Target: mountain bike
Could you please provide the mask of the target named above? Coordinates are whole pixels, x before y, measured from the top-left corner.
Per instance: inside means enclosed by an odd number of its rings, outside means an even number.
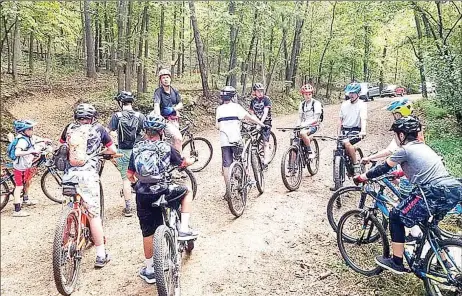
[[[204,169],[210,162],[212,158],[213,154],[213,148],[209,140],[202,137],[195,137],[190,128],[195,125],[191,119],[184,115],[182,116],[186,119],[187,125],[180,130],[183,137],[183,141],[182,148],[185,155],[189,155],[190,157],[194,157],[198,160],[192,165],[188,168],[193,172],[198,172]]]
[[[190,253],[194,248],[194,240],[182,241],[178,241],[178,233],[180,225],[180,214],[181,200],[183,196],[179,196],[175,199],[166,201],[164,194],[160,198],[151,205],[154,207],[160,208],[163,216],[163,224],[156,229],[153,240],[154,250],[153,258],[154,266],[154,273],[156,281],[158,295],[163,296],[180,295],[180,276],[182,256],[183,252]],[[172,181],[169,173],[166,173],[167,183]],[[174,168],[169,171],[173,171]]]
[[[63,295],[71,295],[76,286],[80,272],[80,267],[84,251],[93,245],[93,243],[90,226],[90,219],[82,204],[82,198],[78,184],[68,183],[62,184],[63,195],[72,198],[70,202],[64,209],[62,214],[58,221],[56,228],[54,237],[52,259],[54,280],[58,291]],[[99,154],[99,158],[109,159],[124,156],[121,154],[107,155]],[[104,198],[100,202],[101,219],[104,220]],[[100,192],[102,197],[102,188],[100,183]]]
[[[227,198],[228,206],[232,214],[237,217],[239,217],[244,213],[248,192],[254,184],[261,195],[264,191],[264,178],[261,158],[258,155],[257,141],[260,131],[255,128],[250,129],[242,129],[243,142],[232,143],[235,147],[234,160],[229,168],[229,173],[227,185]],[[250,167],[252,168],[254,180],[251,179],[250,174]]]
[[[462,241],[455,239],[444,239],[437,225],[437,222],[431,214],[429,219],[423,223],[417,224],[423,230],[423,235],[415,241],[415,246],[412,250],[406,246],[404,256],[411,272],[424,281],[424,285],[428,295],[460,295],[462,292]],[[380,222],[376,218],[374,209],[369,209],[365,210],[353,210],[346,213],[340,220],[337,235],[337,241],[340,251],[348,266],[357,272],[367,276],[377,275],[384,270],[377,265],[373,268],[366,270],[356,264],[358,262],[352,262],[350,257],[345,252],[345,245],[360,246],[366,246],[373,242],[381,242],[383,245],[380,251],[382,256],[389,257],[389,242],[385,230]],[[349,219],[356,220],[352,222],[361,228],[357,233],[358,235],[354,243],[347,243],[344,238],[343,231]],[[426,198],[422,191],[422,196],[426,203]],[[372,235],[378,236],[376,239],[371,239]],[[366,254],[370,255],[371,251]],[[427,210],[429,211],[427,203]]]
[[[333,150],[333,173],[334,189],[337,190],[342,187],[345,180],[345,176],[351,178],[355,175],[354,168],[354,164],[349,156],[346,152],[343,142],[343,140],[355,138],[359,137],[359,132],[352,131],[347,135],[338,135],[337,137],[321,136],[316,137],[322,140],[332,140],[336,141],[337,148]],[[359,160],[363,158],[363,152],[359,147],[355,147],[357,158]],[[364,172],[364,167],[365,166],[361,165],[361,172]]]
[[[309,158],[309,153],[306,146],[300,136],[300,130],[306,127],[298,127],[294,128],[277,128],[284,132],[288,130],[292,130],[292,135],[290,141],[290,146],[283,155],[281,162],[281,174],[284,185],[290,192],[298,189],[301,183],[303,170],[306,167],[311,176],[315,175],[319,169],[319,158],[320,156],[318,143],[314,136],[310,136],[311,140],[310,141],[311,150],[315,157],[313,158]]]

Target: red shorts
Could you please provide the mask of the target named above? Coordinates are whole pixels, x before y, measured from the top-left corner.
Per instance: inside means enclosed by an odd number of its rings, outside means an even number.
[[[15,185],[18,186],[23,186],[23,184],[31,179],[33,175],[34,171],[32,168],[30,168],[23,171],[18,170],[14,169],[14,177]]]

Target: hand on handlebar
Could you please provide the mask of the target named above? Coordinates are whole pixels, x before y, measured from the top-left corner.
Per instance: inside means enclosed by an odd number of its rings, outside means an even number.
[[[354,177],[353,176],[353,181],[355,185],[358,185],[364,183],[368,180],[367,177],[366,177],[362,175],[358,175]]]

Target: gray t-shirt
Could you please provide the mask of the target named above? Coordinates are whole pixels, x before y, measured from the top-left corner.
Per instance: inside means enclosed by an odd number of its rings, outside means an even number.
[[[392,161],[400,164],[406,176],[411,183],[421,185],[431,183],[440,178],[449,177],[449,175],[440,158],[430,147],[423,143],[418,141],[414,141],[408,143],[394,152],[390,158]]]

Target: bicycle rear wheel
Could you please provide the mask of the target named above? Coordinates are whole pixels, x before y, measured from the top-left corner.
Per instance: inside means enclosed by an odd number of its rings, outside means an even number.
[[[11,189],[8,187],[7,180],[3,182],[2,182],[0,186],[0,210],[2,210],[7,204],[9,200],[11,193],[12,195],[13,188]]]
[[[261,160],[256,151],[252,150],[251,151],[251,164],[253,173],[256,183],[257,190],[258,190],[260,194],[263,194],[265,187],[264,177]]]
[[[187,168],[184,168],[179,171],[183,174],[184,172],[184,176],[180,179],[174,179],[174,182],[181,185],[185,185],[189,187],[192,191],[193,195],[193,199],[195,199],[197,192],[197,182],[193,172]]]
[[[154,273],[156,281],[158,296],[167,296],[176,295],[175,291],[179,286],[179,271],[176,265],[178,255],[174,237],[170,228],[164,225],[161,225],[156,229],[153,242],[154,246],[154,253],[153,257],[154,267]]]
[[[297,146],[291,146],[284,154],[281,161],[281,175],[283,182],[285,186],[289,191],[293,191],[298,189],[301,183],[303,170],[302,161],[302,153]]]
[[[313,138],[312,140],[311,138],[311,147],[312,153],[316,154],[315,155],[315,158],[306,160],[308,164],[307,168],[311,176],[316,175],[319,169],[319,161],[320,157],[319,146],[317,140]]]
[[[200,137],[195,137],[188,140],[182,145],[184,155],[188,155],[197,159],[195,163],[189,167],[192,172],[198,172],[204,169],[210,162],[212,158],[213,154],[213,148],[211,144],[207,139]]]
[[[277,142],[275,134],[271,131],[270,133],[269,142],[269,151],[270,155],[268,164],[271,163],[275,156],[275,155],[277,148]],[[262,161],[263,164],[264,160],[264,143],[262,135],[259,139],[258,146],[258,153]]]
[[[233,162],[229,169],[229,177],[227,187],[227,198],[228,206],[232,214],[237,217],[240,217],[243,213],[245,209],[247,194],[247,188],[245,182],[246,177],[245,176],[246,173],[241,163],[237,162]]]
[[[333,168],[333,174],[334,186],[335,190],[337,190],[343,186],[345,173],[344,170],[344,160],[345,159],[340,156],[336,156],[334,157]]]
[[[66,207],[58,221],[55,233],[53,245],[53,254],[52,258],[53,264],[53,270],[54,280],[58,291],[63,295],[71,295],[75,288],[78,279],[80,268],[81,258],[79,254],[78,246],[79,242],[77,241],[80,224],[78,220],[78,217],[74,211],[68,207]]]
[[[41,178],[41,187],[44,194],[51,200],[57,203],[62,203],[67,200],[62,194],[62,173],[55,169],[47,169],[44,173]]]
[[[462,240],[450,239],[438,242],[438,248],[439,256],[434,252],[433,247],[429,249],[425,257],[423,264],[425,274],[430,275],[423,279],[425,288],[429,296],[438,295],[462,295]],[[438,257],[447,259],[445,263],[443,263],[437,259]],[[445,265],[443,269],[442,263]],[[452,281],[449,280],[450,277]]]
[[[358,210],[352,210],[345,213],[339,221],[337,232],[337,243],[341,254],[347,265],[356,272],[368,276],[376,275],[384,270],[375,263],[375,257],[381,255],[389,257],[389,244],[387,236],[383,227],[375,216],[366,211]],[[376,239],[371,238],[378,235]],[[350,239],[344,239],[348,237]]]

